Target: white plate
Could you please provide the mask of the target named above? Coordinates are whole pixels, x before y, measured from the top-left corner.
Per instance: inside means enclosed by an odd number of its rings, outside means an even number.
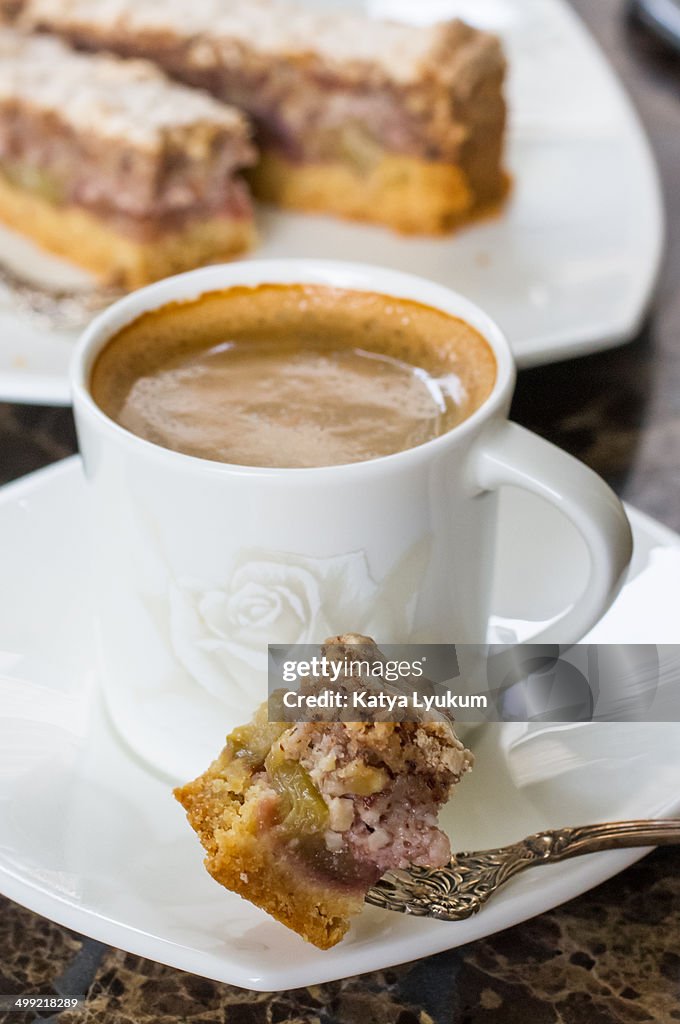
[[[611,852],[537,870],[513,881],[477,918],[455,924],[413,919],[367,907],[341,945],[323,954],[211,880],[202,866],[202,852],[166,782],[152,775],[120,744],[101,712],[97,696],[93,632],[82,543],[84,528],[84,487],[79,460],[74,458],[0,490],[0,892],[37,912],[99,940],[182,969],[249,988],[271,990],[308,985],[408,961],[488,935],[563,902],[616,873],[640,856],[640,851]],[[677,756],[680,726],[626,724],[587,726],[581,734],[579,767],[548,779],[535,764],[531,784],[520,788],[511,781],[495,727],[487,726],[475,746],[477,768],[463,783],[445,817],[456,848],[484,848],[516,839],[539,828],[615,818],[671,814],[679,799]],[[680,537],[632,511],[637,553],[628,584],[594,636],[603,643],[677,639],[680,598]],[[526,502],[511,492],[504,496],[500,546],[512,554],[498,565],[497,608],[521,609],[522,587],[536,584],[514,570],[531,562],[541,538],[561,527],[561,555],[553,570],[564,600],[577,585],[583,556],[570,529],[539,501]]]
[[[511,67],[509,95],[511,113],[509,165],[516,182],[511,202],[501,216],[470,228],[447,240],[406,240],[383,230],[314,217],[263,211],[260,217],[262,244],[254,256],[352,258],[414,272],[454,287],[486,309],[505,328],[520,366],[545,363],[615,345],[636,334],[657,275],[662,246],[663,218],[657,175],[646,140],[633,109],[598,48],[564,0],[413,0],[344,0],[354,6],[366,6],[377,15],[431,20],[459,13],[504,35]],[[66,370],[73,337],[42,330],[18,316],[11,306],[0,311],[0,399],[66,405],[69,401]],[[1,231],[0,251],[21,267],[29,263],[41,279],[69,280],[74,274],[55,271],[56,261],[41,257],[33,247]]]

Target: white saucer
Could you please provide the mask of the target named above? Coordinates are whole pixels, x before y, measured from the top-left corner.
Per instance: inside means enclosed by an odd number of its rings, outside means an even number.
[[[4,894],[39,913],[104,942],[185,970],[249,988],[272,990],[314,984],[414,959],[488,935],[563,902],[626,867],[641,851],[607,853],[535,871],[517,879],[475,919],[454,924],[417,920],[367,907],[341,946],[322,954],[253,907],[219,887],[203,870],[201,850],[166,782],[149,773],[119,742],[101,711],[97,695],[92,622],[82,544],[84,529],[84,486],[79,459],[73,458],[0,490],[0,889]],[[609,724],[581,727],[579,763],[549,781],[535,764],[531,784],[521,788],[512,783],[495,727],[489,725],[474,744],[478,767],[462,785],[446,815],[456,848],[483,848],[511,841],[540,828],[608,819],[667,815],[678,805],[677,755],[680,725]],[[637,548],[629,582],[592,638],[607,642],[677,641],[680,598],[680,537],[631,510]],[[503,503],[501,546],[512,554],[498,565],[497,607],[521,612],[522,588],[540,586],[525,571],[543,537],[561,527],[551,508],[508,492]],[[580,552],[566,524],[553,579],[560,582],[561,602],[579,577]]]
[[[514,180],[513,197],[503,214],[446,239],[402,239],[384,230],[316,217],[260,211],[261,244],[253,257],[307,257],[354,259],[416,273],[457,289],[481,306],[504,328],[520,366],[544,363],[601,349],[625,341],[637,332],[656,278],[662,246],[663,216],[656,170],[637,116],[605,59],[565,0],[419,0],[324,0],[337,4],[364,6],[375,15],[425,21],[459,14],[502,33],[508,50],[510,69],[509,96],[511,114],[509,164]],[[0,312],[0,399],[65,405],[70,402],[66,373],[74,337],[45,330],[19,316],[10,301]],[[67,285],[84,279],[7,232],[0,232],[0,254],[40,280]]]

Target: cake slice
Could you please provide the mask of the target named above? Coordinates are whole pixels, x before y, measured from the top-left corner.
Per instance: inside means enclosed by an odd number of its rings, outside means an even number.
[[[75,52],[57,39],[24,35],[6,27],[0,30],[0,219],[52,251],[95,272],[108,283],[132,288],[163,276],[234,255],[252,245],[254,234],[248,187],[237,173],[255,159],[242,114],[195,90],[170,81],[151,63]]]
[[[202,776],[174,791],[206,851],[205,867],[219,883],[249,900],[323,950],[337,944],[349,928],[350,917],[361,910],[367,890],[388,870],[413,865],[438,867],[450,860],[449,840],[437,825],[437,811],[448,799],[452,787],[471,766],[473,757],[457,738],[448,719],[411,722],[268,722],[268,704],[263,704],[250,723],[231,732],[223,752]],[[322,655],[342,662],[361,643],[361,659],[370,663],[382,656],[370,639],[353,635],[333,638],[322,647]],[[354,678],[345,681],[354,688],[362,682]]]
[[[359,13],[260,0],[169,0],[145,4],[132,0],[4,0],[28,27],[58,34],[81,47],[149,58],[178,80],[210,90],[213,95],[244,110],[255,122],[261,156],[250,177],[258,196],[285,206],[383,223],[406,233],[441,233],[498,203],[507,188],[502,162],[505,110],[503,91],[505,63],[499,39],[457,20],[426,26],[374,20]]]

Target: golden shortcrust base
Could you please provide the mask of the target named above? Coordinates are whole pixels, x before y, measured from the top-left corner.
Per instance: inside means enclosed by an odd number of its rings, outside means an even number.
[[[499,177],[498,194],[481,205],[462,167],[438,162],[429,162],[402,155],[385,155],[369,168],[353,170],[346,162],[298,164],[270,150],[262,153],[258,164],[246,173],[257,198],[286,207],[310,212],[325,213],[356,220],[384,224],[403,234],[442,234],[488,211],[494,202],[501,202],[507,184]]]
[[[198,835],[207,855],[204,862],[207,869],[217,882],[251,902],[319,948],[327,949],[338,943],[348,930],[350,917],[360,911],[363,905],[363,893],[348,891],[318,882],[306,872],[301,874],[262,833],[259,822],[260,808],[255,787],[238,796],[235,792],[240,787],[231,774],[238,774],[238,768],[224,767],[219,758],[204,775],[173,792],[186,811],[189,822]]]
[[[109,284],[134,289],[155,280],[211,262],[227,259],[252,247],[255,241],[255,230],[251,220],[214,217],[194,223],[178,231],[165,234],[152,242],[142,242],[129,238],[86,210],[73,206],[57,206],[29,192],[16,187],[0,177],[0,222],[28,236],[44,248],[92,272]]]

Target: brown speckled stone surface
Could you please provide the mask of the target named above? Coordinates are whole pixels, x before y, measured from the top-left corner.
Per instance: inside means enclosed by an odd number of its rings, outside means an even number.
[[[214,1024],[294,1024],[527,1024],[637,1024],[680,1020],[680,850],[660,850],[611,881],[558,909],[485,940],[391,970],[306,989],[274,994],[252,993],[203,979],[85,940],[5,901],[0,901],[0,991],[81,992],[76,982],[84,981],[85,1008],[59,1014],[60,1024],[176,1024]],[[70,988],[63,982],[68,963],[75,964]]]
[[[61,1012],[61,1024],[138,1024],[144,1022],[203,1024],[356,1024],[669,1024],[680,1019],[680,849],[657,852],[590,893],[554,911],[488,939],[392,970],[294,992],[260,995],[211,982],[106,947],[61,928],[0,897],[0,994],[34,991],[87,995],[85,1010]],[[642,335],[631,344],[614,351],[521,374],[512,416],[580,457],[608,479],[628,501],[680,530],[680,61],[642,33],[626,26],[623,0],[574,0],[627,84],[651,138],[662,172],[669,218],[668,248],[654,309]],[[0,405],[0,481],[12,479],[75,451],[75,438],[70,411]]]

